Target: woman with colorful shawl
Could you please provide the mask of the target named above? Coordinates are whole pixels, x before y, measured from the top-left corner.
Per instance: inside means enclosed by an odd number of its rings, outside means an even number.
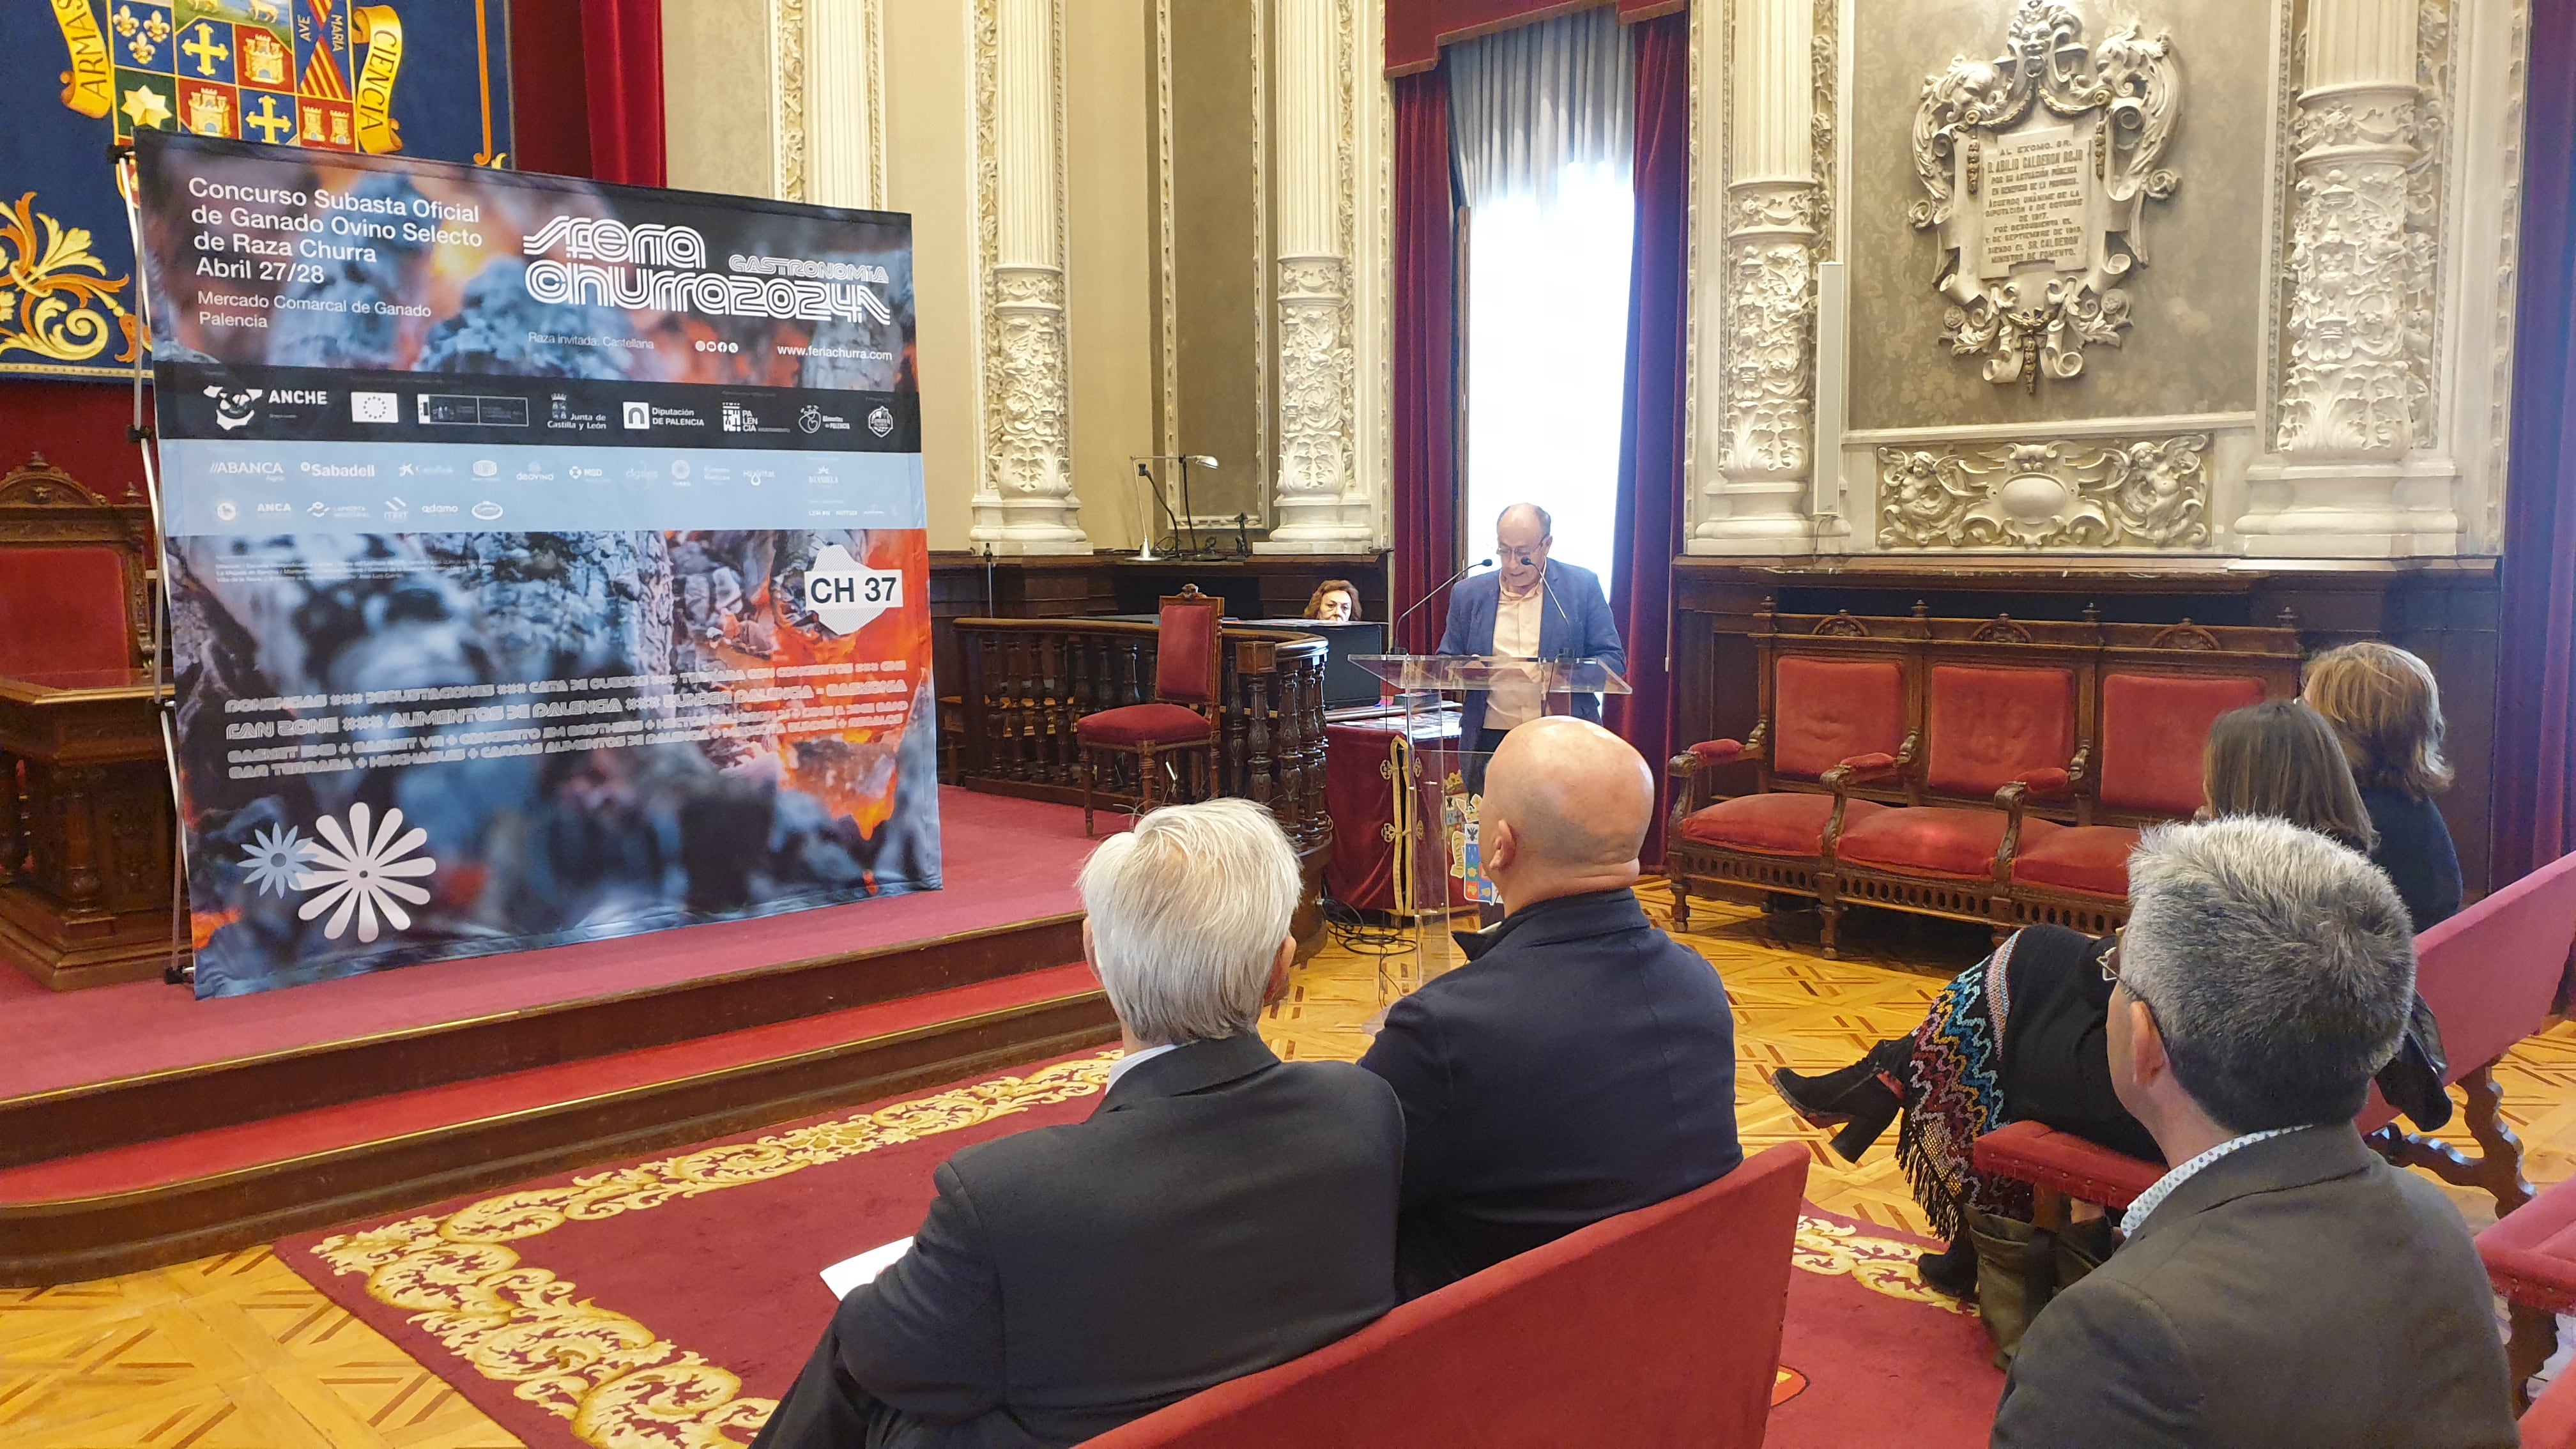
[[[2100,966],[2115,937],[2091,939],[2061,926],[2026,927],[1942,989],[1913,1035],[1881,1043],[1853,1065],[1818,1077],[1777,1070],[1772,1083],[1791,1109],[1811,1125],[1838,1130],[1830,1145],[1847,1160],[1855,1161],[1901,1116],[1897,1155],[1917,1199],[1948,1247],[1918,1264],[1925,1283],[1961,1297],[1975,1292],[1977,1257],[1967,1227],[1977,1213],[2028,1220],[2032,1204],[2028,1184],[1976,1173],[1971,1154],[1976,1138],[2012,1120],[2035,1120],[2128,1155],[2154,1160],[2159,1152],[2144,1128],[2121,1107],[2110,1085],[2104,1032],[2111,984]],[[2214,723],[2204,754],[2205,815],[2263,815],[2284,819],[2367,853],[2377,840],[2336,731],[2323,717],[2297,701],[2272,701],[2231,712]]]

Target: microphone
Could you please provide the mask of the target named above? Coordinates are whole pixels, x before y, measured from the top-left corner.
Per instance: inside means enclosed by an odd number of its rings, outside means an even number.
[[[1494,559],[1486,557],[1464,565],[1440,584],[1426,594],[1399,617],[1389,631],[1391,642],[1399,639],[1402,626],[1436,596],[1474,569],[1492,565]]]

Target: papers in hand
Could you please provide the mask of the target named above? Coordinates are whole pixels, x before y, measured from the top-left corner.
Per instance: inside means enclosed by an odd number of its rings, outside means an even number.
[[[904,1256],[914,1240],[907,1237],[861,1253],[823,1269],[820,1276],[837,1298],[844,1297],[857,1287],[872,1281],[886,1268]]]

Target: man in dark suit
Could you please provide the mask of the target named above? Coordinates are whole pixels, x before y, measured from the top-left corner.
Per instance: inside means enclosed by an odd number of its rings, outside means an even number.
[[[1445,655],[1505,655],[1542,661],[1596,658],[1618,674],[1626,671],[1624,648],[1598,576],[1588,570],[1550,560],[1552,522],[1544,509],[1525,503],[1506,508],[1497,523],[1497,572],[1467,577],[1454,588],[1438,653]],[[1546,713],[1546,701],[1535,682],[1511,682],[1465,696],[1461,737],[1475,752],[1492,752],[1509,729]],[[1579,692],[1571,697],[1574,716],[1598,723],[1602,715],[1599,695]]]
[[[935,1173],[939,1195],[906,1255],[842,1301],[815,1354],[755,1444],[807,1448],[1020,1449],[1076,1444],[1223,1381],[1287,1361],[1366,1325],[1395,1303],[1393,1249],[1402,1143],[1401,1111],[1383,1081],[1344,1063],[1281,1064],[1254,1032],[1259,1010],[1285,987],[1300,880],[1294,854],[1267,810],[1243,800],[1160,809],[1097,848],[1081,875],[1085,949],[1123,1026],[1125,1049],[1099,1109],[1084,1123],[1035,1129],[961,1150]]]
[[[1652,776],[1634,748],[1595,724],[1557,716],[1516,729],[1492,760],[1480,816],[1484,867],[1508,913],[1496,927],[1463,940],[1472,961],[1395,1004],[1361,1065],[1389,1081],[1403,1105],[1407,1133],[1398,1268],[1405,1297],[1417,1296],[1596,1221],[1670,1198],[1719,1178],[1741,1162],[1735,1119],[1731,1004],[1713,967],[1650,924],[1632,890],[1655,793]]]
[[[2459,1214],[2434,1184],[2383,1163],[2351,1126],[2408,1020],[2415,966],[2409,915],[2385,876],[2357,853],[2275,819],[2240,817],[2150,832],[2129,861],[2132,916],[2103,969],[2116,978],[2106,1027],[2112,1086],[2175,1167],[2127,1211],[2127,1239],[2104,1265],[2059,1294],[2029,1327],[2007,1381],[1991,1439],[2001,1449],[2244,1446],[2248,1449],[2507,1449],[2518,1441],[2488,1283]]]

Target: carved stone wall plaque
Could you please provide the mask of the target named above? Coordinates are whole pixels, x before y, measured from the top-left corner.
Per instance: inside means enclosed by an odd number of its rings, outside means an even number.
[[[1912,140],[1916,167],[1927,195],[1909,208],[1915,228],[1935,231],[1942,254],[1935,288],[1953,304],[1944,314],[1944,336],[1956,356],[1982,356],[1985,380],[2035,390],[2041,374],[2066,380],[2082,373],[2086,344],[2119,345],[2132,320],[2120,280],[2148,259],[2139,226],[2143,200],[2169,198],[2180,178],[2157,165],[2178,116],[2181,80],[2169,37],[2146,38],[2135,21],[2088,48],[2082,18],[2069,0],[2020,0],[2003,54],[1985,62],[1961,58],[1926,81]]]
[[[2076,547],[2195,548],[2209,544],[2209,476],[2203,463],[2213,437],[2203,432],[2153,438],[1958,445],[1923,449],[1879,448],[1880,548]]]

